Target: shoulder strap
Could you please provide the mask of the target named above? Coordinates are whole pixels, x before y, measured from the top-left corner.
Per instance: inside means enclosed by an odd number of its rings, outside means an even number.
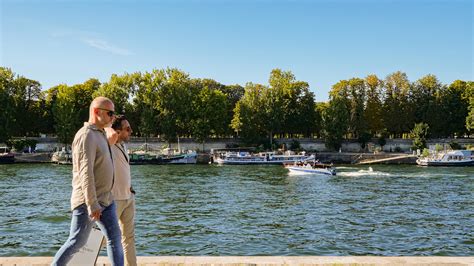
[[[120,146],[124,147],[122,145],[118,145],[116,142],[115,146],[121,151],[124,156],[126,161],[129,163],[129,159],[124,150],[124,148],[123,150]]]

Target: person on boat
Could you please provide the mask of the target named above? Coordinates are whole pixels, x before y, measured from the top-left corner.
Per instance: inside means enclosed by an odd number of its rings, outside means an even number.
[[[89,120],[76,134],[72,145],[73,167],[71,205],[72,215],[70,232],[69,237],[56,254],[51,265],[67,265],[72,258],[87,242],[94,223],[98,226],[107,239],[107,253],[112,265],[123,265],[124,261],[123,250],[121,243],[121,235],[116,212],[116,206],[113,200],[112,189],[115,180],[114,171],[114,165],[110,147],[103,129],[112,123],[115,115],[113,102],[105,97],[97,97],[92,102],[89,109]]]
[[[122,236],[122,244],[124,251],[125,261],[125,265],[133,266],[137,265],[136,257],[134,224],[135,210],[135,192],[131,185],[130,160],[125,143],[129,141],[132,132],[133,132],[131,127],[125,116],[119,114],[114,121],[111,128],[106,128],[108,140],[111,145],[111,148],[114,160],[115,175],[116,179],[112,191],[117,208],[116,209]]]

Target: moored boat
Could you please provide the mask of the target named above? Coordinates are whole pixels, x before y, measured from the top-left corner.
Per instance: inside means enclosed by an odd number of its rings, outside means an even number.
[[[273,152],[267,152],[255,154],[252,154],[248,152],[227,152],[222,156],[215,159],[214,162],[219,164],[238,165],[266,165],[264,164],[273,165],[280,165],[285,164],[292,163],[305,160],[313,158],[304,154],[277,154]]]
[[[135,152],[129,154],[130,160],[130,164],[140,165],[141,164],[197,164],[197,152],[190,151],[186,153],[160,154],[144,153]]]
[[[72,155],[71,150],[69,150],[64,147],[63,148],[55,152],[51,155],[51,162],[58,164],[72,164]]]
[[[474,166],[474,153],[470,150],[454,150],[450,151],[441,153],[431,156],[425,157],[421,157],[416,161],[418,165],[425,166]]]
[[[9,147],[0,147],[0,164],[14,163],[15,161],[15,157],[13,153],[12,154],[8,148]]]

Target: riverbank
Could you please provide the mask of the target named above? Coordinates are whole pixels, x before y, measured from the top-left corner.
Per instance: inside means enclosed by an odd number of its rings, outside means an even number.
[[[416,164],[417,157],[406,153],[359,153],[337,152],[320,152],[315,154],[317,159],[324,163],[347,164]],[[15,163],[51,163],[51,157],[52,153],[42,152],[44,153],[15,153]],[[197,164],[209,164],[211,157],[209,153],[199,153],[197,160]]]
[[[474,257],[386,257],[364,256],[346,256],[342,257],[330,256],[221,256],[216,257],[206,256],[160,256],[158,257],[137,257],[137,261],[138,265],[156,266],[161,265],[173,266],[202,265],[240,266],[249,265],[255,266],[260,265],[270,266],[287,265],[303,265],[307,266],[318,265],[474,265]],[[0,257],[0,266],[27,265],[36,265],[34,266],[50,265],[53,257]],[[107,257],[99,257],[97,261],[96,265],[109,266],[110,263]]]

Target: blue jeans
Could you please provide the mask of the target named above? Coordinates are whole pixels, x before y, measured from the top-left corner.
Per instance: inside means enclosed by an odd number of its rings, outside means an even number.
[[[95,221],[90,220],[86,205],[83,204],[73,210],[71,223],[70,234],[68,239],[55,255],[52,265],[66,265],[75,253],[79,251],[86,243]],[[112,204],[103,209],[101,217],[97,224],[107,240],[107,253],[112,265],[120,266],[124,265],[124,256],[121,241],[121,234],[116,213],[116,206],[114,201]]]

